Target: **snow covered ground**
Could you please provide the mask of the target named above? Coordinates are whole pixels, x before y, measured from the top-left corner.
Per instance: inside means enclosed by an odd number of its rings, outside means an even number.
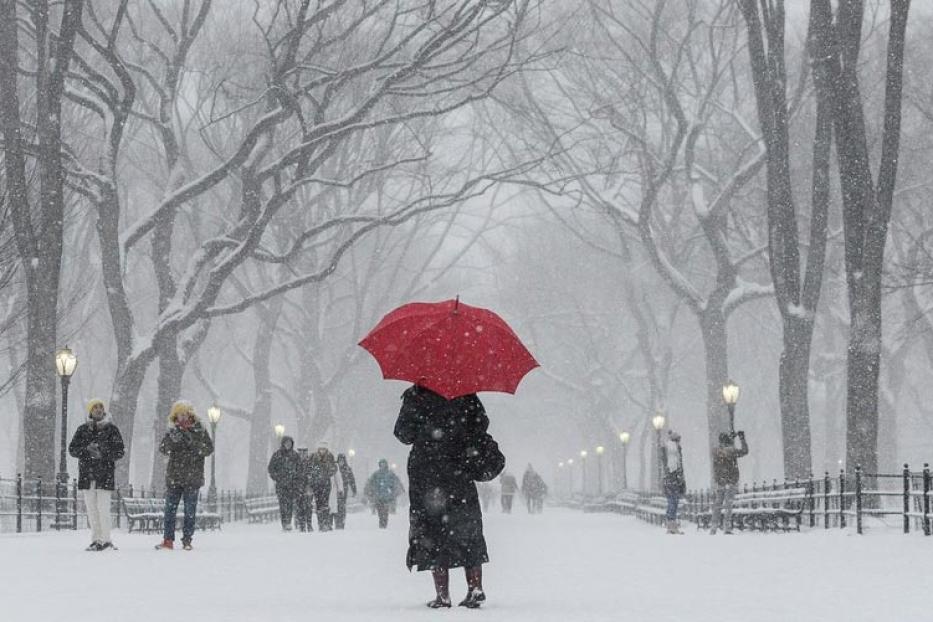
[[[0,535],[0,619],[7,621],[127,622],[189,620],[198,622],[463,620],[479,618],[487,622],[686,621],[931,621],[932,538],[889,531],[860,536],[838,531],[783,534],[742,534],[714,537],[688,527],[686,536],[669,536],[632,518],[552,509],[540,516],[492,514],[485,519],[492,563],[485,567],[485,585],[489,600],[482,610],[427,610],[423,604],[433,595],[429,573],[409,573],[404,565],[407,523],[405,514],[391,515],[389,530],[379,532],[370,514],[351,514],[347,532],[283,533],[274,526],[229,525],[220,533],[197,534],[195,551],[154,552],[157,536],[117,534],[118,552],[84,553],[88,532]],[[458,601],[466,591],[461,570],[451,574],[452,597]]]

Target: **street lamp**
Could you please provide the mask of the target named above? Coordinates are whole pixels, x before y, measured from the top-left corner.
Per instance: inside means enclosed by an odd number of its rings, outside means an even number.
[[[586,478],[587,474],[586,469],[586,458],[589,453],[585,450],[581,450],[579,455],[580,455],[581,461],[582,483],[581,481],[582,488],[582,492],[585,499],[587,492],[587,485]]]
[[[62,397],[61,410],[61,427],[60,460],[56,491],[56,528],[61,529],[61,514],[66,513],[66,508],[62,507],[67,497],[67,487],[68,477],[66,458],[67,428],[67,414],[68,388],[70,380],[77,366],[77,359],[74,352],[66,346],[58,350],[55,355],[56,370],[61,380]]]
[[[729,414],[729,429],[730,433],[734,433],[734,416],[735,406],[739,397],[739,386],[730,380],[728,380],[722,388],[722,393],[723,401],[727,406]]]
[[[356,452],[354,449],[350,448],[347,453],[349,459],[355,458]]]
[[[274,432],[277,439],[281,440],[284,435],[285,431],[285,426],[282,424],[274,424]]]
[[[659,412],[652,419],[652,425],[656,432],[656,447],[657,457],[658,479],[658,486],[661,487],[664,478],[663,467],[661,456],[661,432],[666,422],[664,415]]]
[[[566,462],[568,466],[568,474],[570,495],[572,499],[573,493],[573,482],[574,484],[573,475],[573,464],[574,462],[572,458],[569,458]]]
[[[217,450],[216,437],[216,427],[221,417],[221,411],[216,403],[207,409],[207,415],[211,428],[211,436],[214,446],[214,450],[211,455],[211,479],[208,494],[208,504],[212,511],[216,511],[216,492],[215,469],[215,459]]]
[[[622,486],[623,490],[627,489],[627,446],[630,441],[630,433],[624,431],[619,434],[620,441],[622,444]]]
[[[603,492],[603,456],[605,449],[603,446],[597,446],[595,449],[597,455],[598,477],[598,495],[602,496]]]

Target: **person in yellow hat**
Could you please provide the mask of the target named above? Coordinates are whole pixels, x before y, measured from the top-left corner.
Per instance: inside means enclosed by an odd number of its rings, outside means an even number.
[[[108,418],[103,400],[93,399],[87,403],[88,421],[78,427],[69,445],[69,454],[79,460],[78,488],[83,493],[88,521],[92,531],[92,542],[85,550],[92,551],[102,551],[108,549],[116,549],[111,540],[111,494],[115,486],[115,462],[124,456],[124,443],[118,428]]]
[[[163,541],[155,549],[174,549],[176,514],[180,502],[184,499],[184,511],[182,544],[185,550],[191,550],[196,521],[196,512],[199,490],[204,484],[204,459],[214,451],[212,439],[197,417],[193,406],[187,401],[179,401],[173,404],[169,418],[169,429],[161,441],[159,448],[161,453],[168,456],[168,463],[166,471],[166,487]]]

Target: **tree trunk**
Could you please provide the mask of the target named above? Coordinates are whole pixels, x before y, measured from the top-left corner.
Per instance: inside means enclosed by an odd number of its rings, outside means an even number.
[[[846,446],[846,471],[852,471],[857,466],[862,466],[863,472],[877,473],[878,409],[878,387],[880,367],[880,354],[882,331],[879,290],[878,302],[874,304],[862,297],[855,301],[851,324],[847,353]]]
[[[784,468],[785,479],[808,478],[812,468],[810,422],[808,399],[808,386],[813,325],[809,318],[796,318],[787,315],[784,320],[784,349],[781,355],[779,367],[779,395],[782,417],[781,416]]]
[[[157,396],[152,421],[153,439],[152,468],[150,474],[150,483],[153,488],[159,489],[163,487],[167,462],[158,450],[159,442],[166,429],[167,420],[174,402],[181,398],[182,381],[184,369],[177,352],[177,340],[175,335],[162,337],[156,347],[159,359],[159,374],[157,384]],[[201,413],[201,418],[206,423],[205,413]]]
[[[109,407],[110,414],[113,421],[119,428],[125,444],[125,458],[116,462],[116,471],[115,475],[117,485],[125,485],[130,482],[129,473],[135,429],[137,404],[141,387],[144,380],[146,370],[154,357],[154,353],[147,352],[142,355],[130,359],[125,366],[117,371]],[[157,448],[163,434],[159,434],[154,440],[154,444]]]
[[[728,379],[728,356],[726,318],[722,311],[710,305],[704,310],[699,318],[704,347],[706,384],[707,390],[706,403],[708,430],[709,456],[719,444],[718,437],[721,432],[730,432],[728,412],[722,400],[722,388]],[[737,418],[741,411],[737,410]]]
[[[272,387],[270,361],[274,332],[281,312],[283,301],[282,297],[276,297],[266,306],[256,307],[261,320],[253,351],[253,367],[255,400],[251,421],[247,486],[247,492],[264,492],[268,486],[267,464],[269,459],[270,439],[273,433],[272,410]]]

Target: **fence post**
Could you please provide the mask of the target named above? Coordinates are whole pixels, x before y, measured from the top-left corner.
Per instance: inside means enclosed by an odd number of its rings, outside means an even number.
[[[63,500],[67,495],[67,484],[56,477],[55,484],[55,521],[53,525],[53,529],[60,531],[62,520],[61,513]]]
[[[815,527],[815,516],[814,481],[813,474],[811,471],[808,477],[807,492],[809,507],[809,525],[811,529]]]
[[[905,534],[910,532],[909,516],[910,504],[910,473],[908,464],[905,462],[903,470],[903,529]]]
[[[72,530],[77,531],[78,498],[78,483],[76,479],[72,481],[72,504],[73,502],[72,510]]]
[[[846,528],[845,505],[846,478],[844,469],[841,469],[839,476],[839,520],[840,528]]]
[[[36,518],[37,532],[41,532],[42,528],[42,479],[40,476],[37,480],[37,507]]]
[[[856,507],[856,519],[857,533],[862,535],[862,473],[860,465],[856,465],[855,472],[855,485]]]
[[[17,473],[16,486],[16,507],[17,511],[16,516],[16,533],[22,533],[22,521],[23,499],[23,481],[21,473]]]
[[[121,490],[119,486],[115,486],[115,490],[117,506],[116,511],[116,524],[117,528],[121,528],[121,516],[122,502],[123,496]]]
[[[829,529],[829,493],[831,482],[828,471],[825,471],[823,486],[823,513],[824,529]]]
[[[923,501],[923,523],[924,533],[927,537],[931,535],[930,514],[930,498],[931,476],[929,465],[928,463],[924,463],[923,476],[923,490],[924,494]]]

